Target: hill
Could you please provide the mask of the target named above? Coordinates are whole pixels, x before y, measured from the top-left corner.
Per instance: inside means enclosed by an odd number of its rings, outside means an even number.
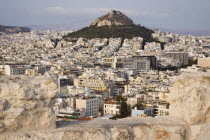
[[[120,38],[124,39],[126,38],[130,39],[134,37],[140,37],[144,38],[144,40],[149,42],[154,40],[151,36],[153,32],[153,31],[143,26],[137,25],[135,25],[133,21],[129,18],[119,11],[116,11],[112,10],[105,15],[100,17],[91,23],[89,27],[86,27],[79,30],[71,33],[65,36],[64,35],[64,39],[68,40],[68,38],[78,38],[83,37],[88,39],[99,38]]]
[[[14,33],[25,32],[29,32],[32,30],[30,28],[24,27],[10,26],[6,26],[0,25],[0,32],[9,33]]]
[[[130,39],[134,37],[141,37],[145,39],[147,41],[153,41],[153,39],[151,36],[151,35],[153,32],[153,31],[141,26],[136,25],[132,25],[124,26],[126,25],[123,25],[119,26],[106,26],[96,27],[94,26],[86,27],[82,29],[75,32],[71,33],[64,37],[64,39],[73,38],[78,38],[83,37],[88,39],[99,38],[120,38],[124,39],[126,38]]]

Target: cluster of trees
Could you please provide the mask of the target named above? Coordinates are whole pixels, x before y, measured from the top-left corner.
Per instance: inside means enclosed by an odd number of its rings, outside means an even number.
[[[112,119],[121,118],[123,118],[131,116],[131,111],[132,109],[130,105],[128,105],[126,101],[127,101],[127,99],[121,96],[116,96],[117,104],[119,104],[119,114],[115,115]],[[133,110],[136,106],[138,110],[144,110],[145,106],[145,102],[141,101],[143,102],[140,102],[133,106]]]
[[[197,58],[196,60],[192,60],[190,59],[188,63],[189,64],[184,66],[178,67],[170,65],[166,66],[167,67],[162,66],[158,66],[157,69],[160,71],[172,70],[175,71],[179,70],[181,68],[185,68],[189,66],[191,66],[197,64]]]
[[[179,67],[169,65],[165,67],[161,66],[160,66],[156,68],[160,71],[165,71],[170,70],[174,71],[179,69]]]
[[[146,106],[145,107],[145,102],[141,101],[143,102],[140,102],[133,106],[133,110],[136,106],[138,110],[144,110]]]
[[[198,59],[194,60],[193,59],[189,59],[188,66],[196,65],[198,63]]]

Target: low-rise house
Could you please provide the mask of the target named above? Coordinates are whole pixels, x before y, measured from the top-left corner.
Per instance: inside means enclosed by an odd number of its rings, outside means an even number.
[[[134,109],[132,109],[131,117],[140,117],[144,116],[142,117],[149,116],[154,117],[154,108],[150,107],[147,107],[142,110],[138,110],[136,106]]]
[[[119,104],[116,103],[118,102],[110,101],[109,102],[105,102],[104,105],[104,114],[110,114],[115,115],[119,114]]]

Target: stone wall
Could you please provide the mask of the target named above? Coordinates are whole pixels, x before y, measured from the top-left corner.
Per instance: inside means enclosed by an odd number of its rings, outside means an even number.
[[[76,128],[69,127],[61,129],[57,129],[51,130],[33,132],[27,133],[11,134],[7,135],[5,134],[0,136],[0,139],[13,140],[29,140],[27,139],[34,140],[38,139],[43,140],[133,140],[131,139],[138,140],[148,140],[161,139],[182,140],[185,134],[185,130],[184,126],[180,126],[154,125],[145,125],[141,124],[143,125],[132,126],[126,125],[118,125],[106,127],[97,127],[91,126],[91,128],[86,126],[82,128],[74,127]]]
[[[0,139],[9,140],[35,140],[39,139],[46,140],[104,140],[177,140],[209,140],[210,136],[210,128],[209,113],[210,101],[209,97],[210,93],[210,73],[197,73],[191,74],[181,74],[171,89],[170,95],[168,99],[170,103],[170,116],[154,117],[156,118],[148,117],[132,117],[119,120],[96,120],[80,122],[71,122],[59,123],[56,129],[50,129],[29,131],[28,129],[21,132],[10,133],[6,132],[0,135]],[[1,78],[0,91],[0,109],[3,110],[4,114],[1,125],[0,123],[1,130],[18,130],[24,128],[34,129],[34,127],[47,128],[55,125],[54,116],[51,111],[47,111],[46,109],[51,110],[52,105],[51,102],[55,95],[56,86],[51,79],[42,77],[13,77],[10,82],[8,78]],[[44,111],[40,111],[44,107]],[[38,122],[43,122],[40,124],[36,123]],[[15,124],[13,128],[11,124]],[[31,121],[36,119],[36,122]]]
[[[203,122],[204,123],[210,122],[210,74],[208,73],[183,73],[177,80],[173,86],[170,90],[170,95],[168,100],[170,104],[170,113],[169,111],[170,116],[173,116],[179,119],[185,120],[187,123],[191,125]]]
[[[25,76],[4,76],[0,78],[0,132],[9,131],[13,131],[26,129],[26,130],[30,129],[55,128],[55,116],[52,108],[54,103],[53,104],[57,91],[57,86],[50,77],[46,75],[44,76],[29,77]]]

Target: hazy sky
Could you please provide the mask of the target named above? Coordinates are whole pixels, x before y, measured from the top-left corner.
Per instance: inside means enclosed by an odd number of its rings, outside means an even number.
[[[69,24],[74,23],[89,22],[93,20],[99,16],[104,14],[111,9],[120,10],[133,19],[135,23],[143,25],[149,27],[157,27],[169,29],[182,30],[210,30],[210,0],[0,0],[0,24],[7,25],[16,25],[20,26],[35,25],[44,25],[48,24],[52,25],[57,24]]]

